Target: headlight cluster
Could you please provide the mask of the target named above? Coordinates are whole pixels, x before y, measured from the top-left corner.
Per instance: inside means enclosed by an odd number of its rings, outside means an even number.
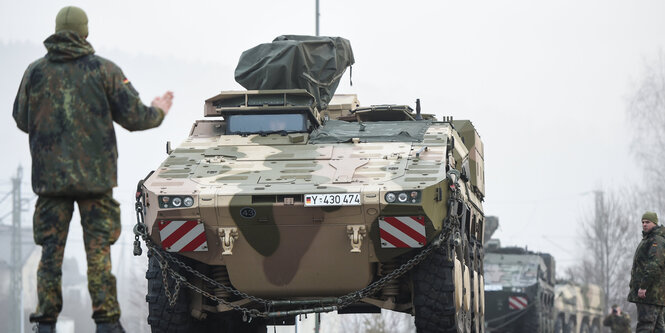
[[[421,191],[409,191],[389,192],[385,194],[385,201],[389,203],[419,203],[421,199]]]
[[[194,199],[190,196],[159,196],[160,206],[162,208],[172,208],[191,207],[194,203]]]

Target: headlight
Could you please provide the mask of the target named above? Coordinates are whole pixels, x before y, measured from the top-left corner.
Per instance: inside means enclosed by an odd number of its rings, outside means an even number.
[[[422,198],[422,194],[420,190],[411,190],[409,191],[401,191],[387,192],[384,197],[387,203],[402,203],[417,204],[421,202]]]
[[[402,192],[400,193],[399,193],[398,197],[397,197],[400,202],[406,202],[408,198],[407,194],[403,192]]]
[[[192,196],[158,196],[158,200],[161,208],[175,208],[192,207],[195,202]]]

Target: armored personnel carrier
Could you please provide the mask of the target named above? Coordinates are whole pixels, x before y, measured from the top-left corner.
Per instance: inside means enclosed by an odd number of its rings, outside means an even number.
[[[599,286],[592,284],[579,285],[572,283],[561,283],[556,285],[555,290],[555,333],[600,333],[602,328],[601,324],[604,315],[603,311],[604,307],[604,293]]]
[[[361,107],[355,95],[334,95],[334,88],[353,57],[348,41],[343,38],[284,36],[243,53],[235,78],[249,90],[221,93],[205,101],[204,120],[195,121],[187,139],[174,150],[167,146],[167,159],[139,185],[137,193],[137,240],[142,235],[149,249],[148,283],[149,321],[153,332],[265,332],[267,324],[293,324],[296,316],[319,312],[372,313],[385,309],[414,314],[418,332],[483,332],[483,227],[484,169],[482,141],[470,121],[446,118],[441,121],[420,112],[420,106],[384,105]]]

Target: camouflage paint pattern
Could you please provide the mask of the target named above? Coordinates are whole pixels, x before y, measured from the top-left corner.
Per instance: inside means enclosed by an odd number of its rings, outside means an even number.
[[[381,264],[393,261],[402,254],[416,253],[418,249],[389,249],[381,247],[378,222],[379,216],[424,216],[427,243],[440,233],[446,216],[449,185],[446,175],[447,168],[461,168],[461,161],[468,158],[469,150],[450,122],[431,122],[421,142],[371,142],[309,143],[309,133],[232,135],[224,134],[225,120],[198,120],[187,139],[168,155],[165,161],[144,183],[146,204],[145,220],[154,242],[160,242],[158,224],[159,220],[200,219],[205,223],[208,252],[183,252],[179,254],[213,266],[225,265],[234,288],[255,296],[279,298],[337,296],[364,288],[379,274]],[[461,190],[469,207],[469,228],[477,231],[478,240],[482,239],[482,187],[460,180]],[[359,193],[362,203],[358,206],[305,207],[304,194]],[[385,198],[387,191],[420,191],[422,199],[419,203],[388,203]],[[192,196],[195,203],[192,207],[161,208],[158,197],[168,195]],[[233,254],[223,256],[219,228],[237,228],[239,234],[233,245]],[[359,253],[353,253],[347,229],[351,225],[363,225],[366,231]],[[217,96],[229,96],[235,100],[246,101],[249,95],[275,92],[245,91],[224,93]],[[334,98],[329,107],[340,117],[350,115],[349,109],[341,110]],[[208,100],[205,112],[208,116],[223,116]],[[228,112],[261,111],[262,106],[250,107],[244,106]],[[255,211],[254,217],[242,216],[241,210],[250,207]],[[284,94],[307,94],[303,90],[279,91]],[[395,303],[378,305],[394,309],[398,307]],[[317,109],[310,109],[312,116],[320,117]],[[344,95],[344,101],[358,100]],[[327,118],[332,116],[330,112],[322,112]]]
[[[651,304],[637,303],[638,318],[638,322],[636,328],[636,333],[665,333],[665,307]]]
[[[555,298],[554,302],[555,312],[555,318],[562,318],[564,325],[572,324],[576,329],[573,333],[581,332],[582,326],[585,322],[589,327],[594,326],[600,327],[604,309],[604,294],[602,290],[599,286],[592,284],[579,285],[571,283],[557,284],[555,287]]]
[[[70,222],[76,201],[80,212],[84,243],[88,265],[88,288],[91,296],[93,309],[93,319],[97,322],[117,321],[120,315],[116,292],[116,279],[111,273],[110,245],[116,242],[120,234],[121,228],[119,203],[112,198],[112,193],[108,192],[100,196],[80,198],[72,197],[55,197],[39,196],[34,213],[33,228],[35,243],[42,246],[42,258],[40,262],[37,275],[38,279],[38,305],[36,313],[41,317],[55,320],[62,309],[62,297],[61,286],[62,264],[66,241]]]
[[[632,333],[631,326],[631,318],[627,313],[623,312],[620,314],[622,315],[612,314],[607,315],[603,321],[603,326],[610,327],[612,333]]]
[[[628,302],[665,306],[665,228],[661,226],[656,226],[649,232],[643,232],[643,238],[636,250],[631,272],[630,289],[628,297]],[[638,289],[646,289],[646,298],[640,298],[637,295]]]
[[[44,43],[48,51],[47,55],[29,65],[22,79],[13,107],[13,116],[19,129],[28,133],[32,158],[32,188],[37,195],[60,195],[99,194],[107,192],[117,185],[117,152],[115,132],[113,126],[114,121],[131,131],[157,127],[163,119],[164,112],[157,108],[144,106],[136,91],[125,77],[120,68],[110,61],[95,55],[92,46],[82,37],[72,31],[62,31],[47,38]]]

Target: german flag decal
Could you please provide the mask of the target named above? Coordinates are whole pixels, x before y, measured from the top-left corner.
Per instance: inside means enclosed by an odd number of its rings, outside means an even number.
[[[126,78],[123,80],[123,84],[127,84],[131,82]]]

